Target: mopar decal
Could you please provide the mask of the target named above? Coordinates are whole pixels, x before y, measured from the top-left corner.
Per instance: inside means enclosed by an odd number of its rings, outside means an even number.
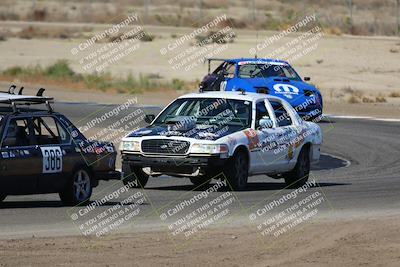
[[[291,99],[292,97],[293,99],[292,95],[298,95],[299,93],[299,89],[296,87],[292,85],[288,84],[276,84],[273,86],[274,92],[278,94],[282,94],[286,97]]]

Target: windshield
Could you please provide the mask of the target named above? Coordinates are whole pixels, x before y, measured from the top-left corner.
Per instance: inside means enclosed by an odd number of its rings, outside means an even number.
[[[277,77],[275,76],[286,78],[293,80],[300,80],[300,77],[296,73],[290,66],[286,65],[278,65],[264,64],[253,63],[247,64],[239,65],[238,76],[240,78],[262,78]]]
[[[251,101],[236,100],[217,98],[183,98],[176,100],[165,109],[155,121],[154,124],[157,125],[173,124],[179,122],[185,121],[185,123],[196,124],[217,125],[240,126],[246,128],[251,126]]]

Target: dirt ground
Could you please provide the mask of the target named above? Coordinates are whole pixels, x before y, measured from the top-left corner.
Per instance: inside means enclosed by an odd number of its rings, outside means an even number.
[[[311,82],[317,86],[323,94],[326,114],[373,116],[387,118],[398,118],[400,114],[400,38],[390,37],[336,36],[326,34],[316,42],[317,46],[306,55],[295,60],[291,63],[301,76],[311,76]],[[107,71],[117,76],[124,76],[130,73],[134,75],[150,75],[158,77],[162,80],[170,80],[174,78],[190,81],[199,81],[207,72],[207,64],[199,64],[189,71],[177,70],[168,62],[175,54],[161,55],[159,51],[177,40],[175,36],[180,36],[194,29],[154,26],[143,26],[145,30],[156,36],[153,42],[141,42],[138,50],[124,57],[108,67]],[[79,62],[82,57],[72,55],[71,50],[86,39],[29,39],[9,38],[0,43],[0,69],[5,69],[12,66],[33,66],[37,64],[45,66],[53,63],[59,59],[67,59],[76,72],[85,72]],[[249,30],[234,30],[237,37],[234,43],[227,44],[227,48],[218,52],[212,57],[250,57],[249,49],[262,42],[265,38],[272,36],[274,32],[257,32]],[[78,101],[82,100],[118,103],[119,99],[126,96],[114,96],[97,90],[94,95],[91,91],[71,94],[71,89],[65,88],[61,85],[51,87],[51,92],[58,100],[67,101]],[[159,105],[165,105],[177,96],[187,91],[196,91],[198,88],[186,88],[185,90],[174,92],[151,92],[140,95],[142,104]],[[66,26],[62,23],[40,23],[6,22],[2,21],[0,27],[7,29],[17,29],[32,24],[42,27],[52,27],[61,28]],[[259,51],[258,55],[261,57],[285,45],[299,35],[292,34],[273,43],[266,49]],[[67,27],[85,28],[89,25],[96,32],[106,29],[108,25],[83,24],[71,24]],[[191,47],[190,42],[186,42],[178,48],[181,52]],[[93,50],[105,44],[97,43],[90,48]],[[21,81],[15,80],[16,84],[25,85]],[[381,101],[377,101],[376,97],[381,97]]]
[[[372,218],[338,219],[332,219],[309,223],[287,236],[273,240],[266,239],[259,241],[259,233],[251,232],[245,227],[228,227],[212,229],[197,239],[184,246],[177,246],[177,240],[173,241],[163,232],[143,232],[120,235],[110,235],[103,239],[77,237],[37,238],[5,240],[0,240],[0,266],[28,266],[32,265],[49,266],[152,266],[158,265],[169,266],[282,266],[392,266],[398,266],[400,259],[400,234],[398,227],[399,215],[391,216],[376,216]]]

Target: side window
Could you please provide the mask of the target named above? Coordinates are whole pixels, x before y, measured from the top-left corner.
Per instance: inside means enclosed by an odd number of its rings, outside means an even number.
[[[272,106],[273,107],[277,122],[279,127],[288,126],[293,124],[292,120],[289,114],[282,104],[280,102],[276,101],[270,101],[270,102]]]
[[[225,68],[225,73],[226,73],[225,77],[229,78],[233,78],[234,77],[235,65],[234,63],[227,63],[226,67]]]
[[[29,129],[28,124],[28,120],[25,118],[15,118],[10,120],[8,127],[6,130],[6,134],[2,144],[2,147],[8,146],[11,147],[23,146],[27,146],[31,145],[31,142],[32,138],[31,138]]]
[[[71,141],[71,137],[68,131],[61,125],[59,121],[56,121],[56,123],[59,135],[60,143],[63,144],[69,144]]]
[[[259,101],[261,102],[256,103],[256,112],[255,125],[256,129],[260,127],[260,120],[264,119],[265,120],[271,120],[270,116],[267,109],[266,108],[264,101]],[[272,127],[272,125],[271,125],[268,127]],[[272,124],[272,120],[271,123]]]
[[[38,145],[55,144],[59,144],[60,142],[60,138],[58,130],[58,127],[54,118],[52,117],[34,117],[33,120],[33,124],[34,132],[36,139]]]

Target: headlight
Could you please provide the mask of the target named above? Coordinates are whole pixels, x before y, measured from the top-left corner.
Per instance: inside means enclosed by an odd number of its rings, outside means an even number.
[[[140,150],[140,142],[138,141],[123,141],[121,145],[121,151],[134,151],[139,152]]]
[[[193,144],[190,152],[196,154],[194,153],[201,154],[226,154],[228,153],[228,149],[227,145],[221,144]]]

